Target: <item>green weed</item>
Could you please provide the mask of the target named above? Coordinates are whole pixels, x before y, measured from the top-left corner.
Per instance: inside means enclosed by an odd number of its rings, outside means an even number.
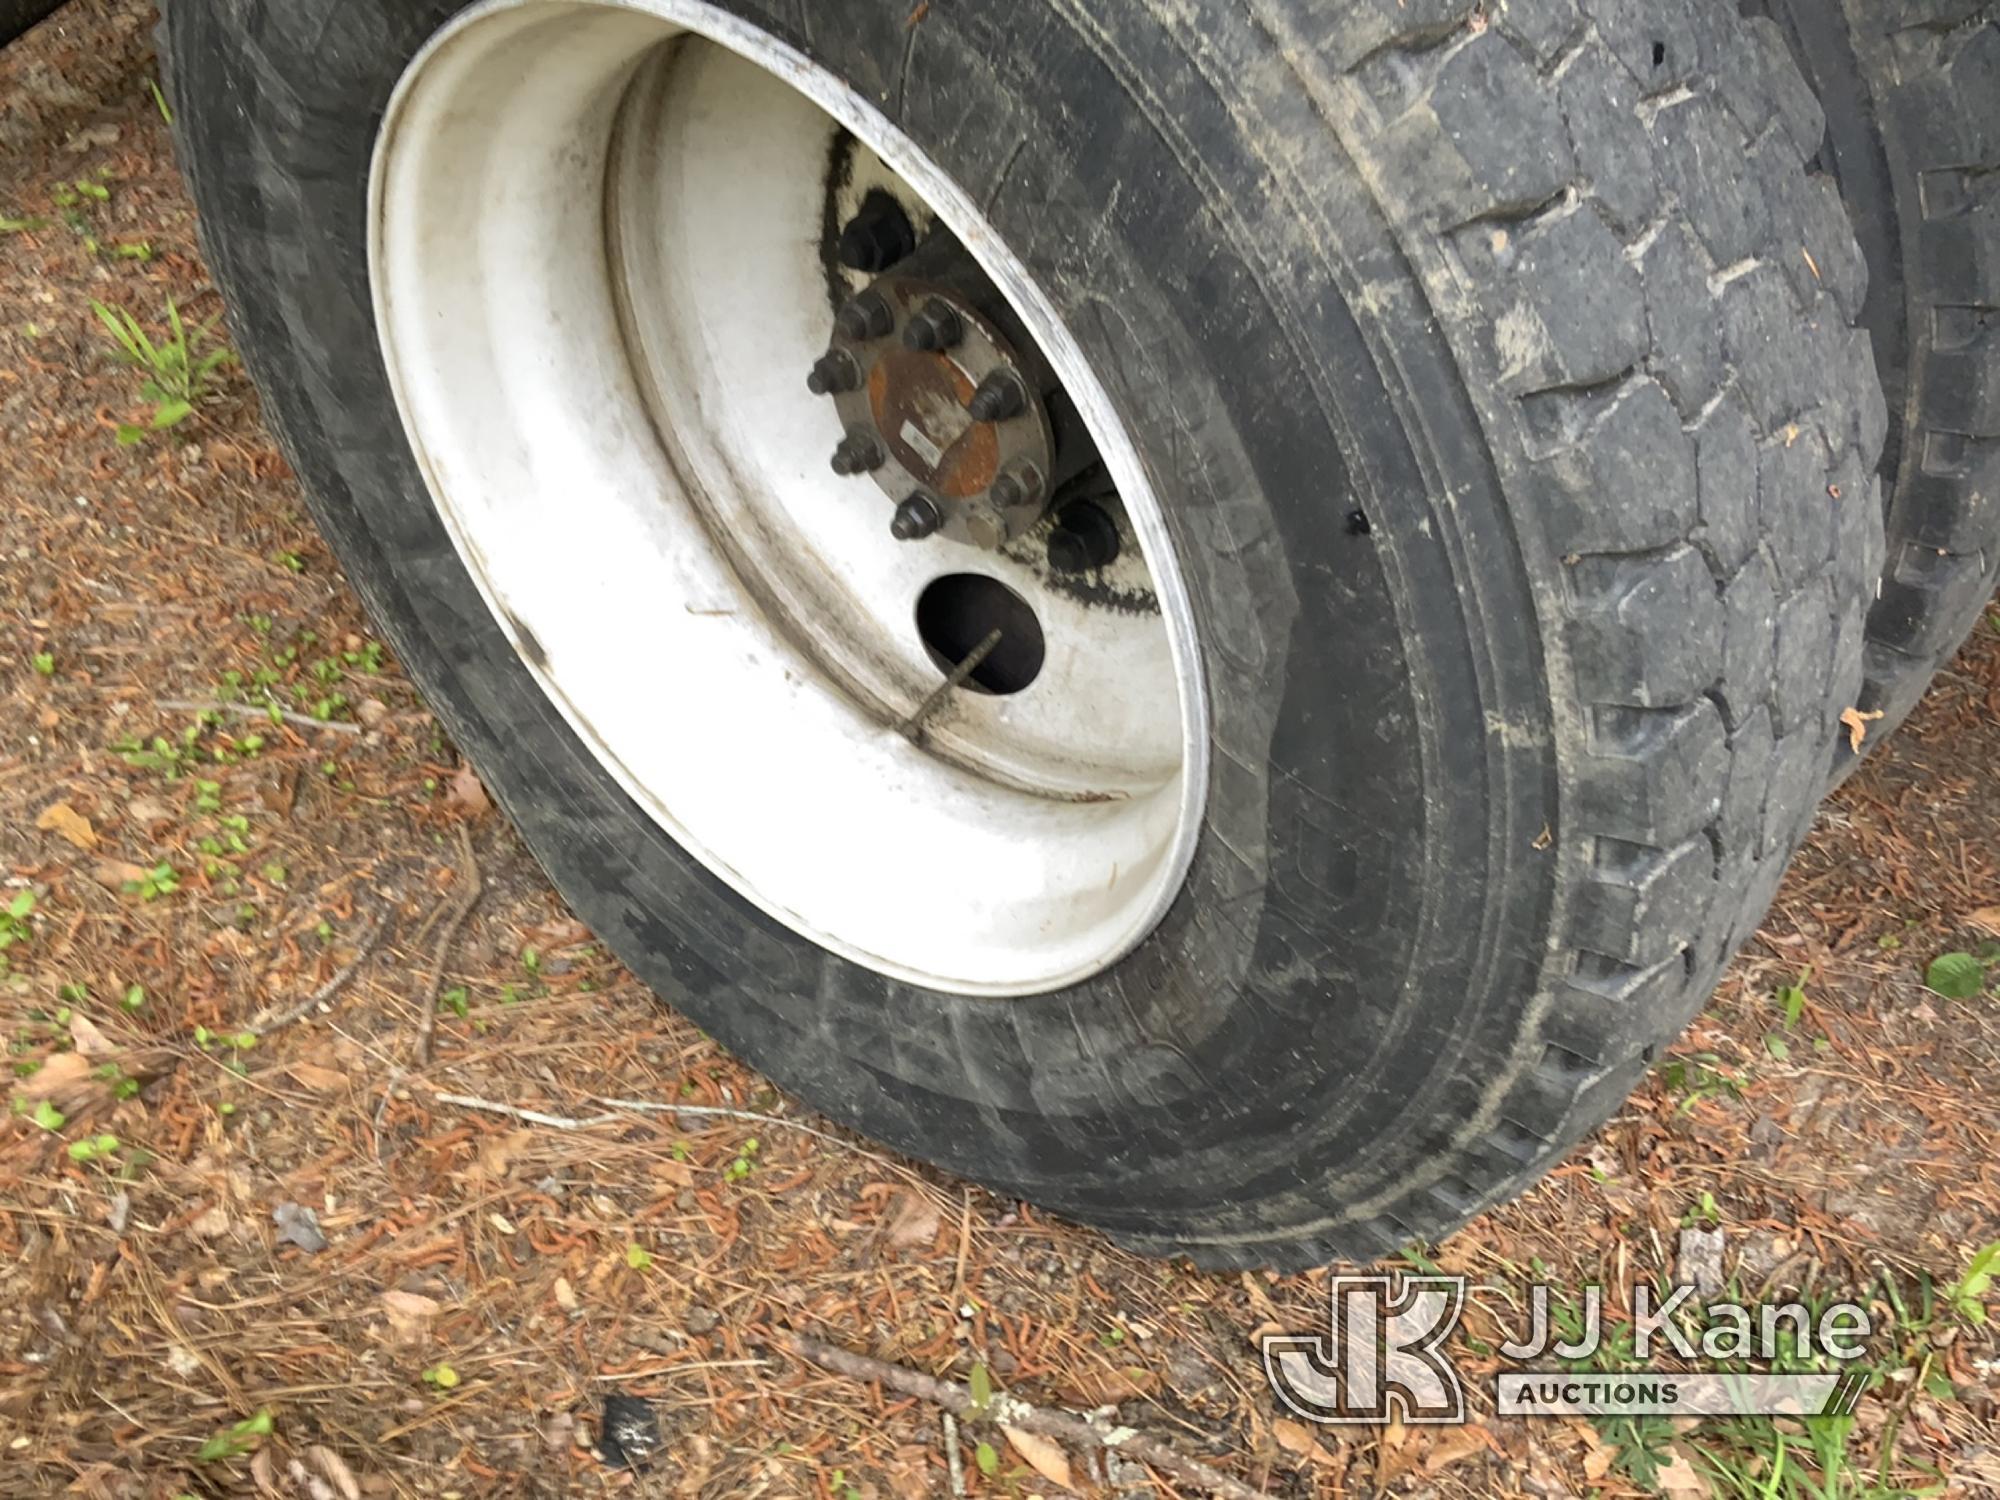
[[[274,1423],[268,1408],[260,1410],[252,1417],[236,1423],[206,1440],[196,1454],[196,1461],[204,1463],[220,1462],[239,1457],[257,1447],[263,1438],[272,1434]]]
[[[183,319],[171,297],[166,304],[169,337],[156,343],[129,311],[92,300],[92,308],[113,343],[117,359],[140,370],[144,376],[138,394],[152,409],[147,425],[124,424],[117,429],[117,442],[125,447],[142,441],[149,432],[171,428],[186,420],[210,393],[214,374],[235,356],[226,346],[203,349],[214,340],[215,317],[190,329]]]

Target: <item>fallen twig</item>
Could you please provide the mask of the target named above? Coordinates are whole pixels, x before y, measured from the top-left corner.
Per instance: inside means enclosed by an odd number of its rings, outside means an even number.
[[[719,1106],[656,1103],[598,1096],[598,1101],[618,1112],[584,1117],[559,1116],[474,1096],[436,1091],[432,1095],[440,1102],[478,1111],[501,1115],[561,1130],[581,1130],[621,1121],[625,1113],[667,1114],[730,1119],[764,1126],[788,1128],[908,1174],[905,1168],[860,1146],[800,1121],[783,1116]]]
[[[439,1102],[478,1111],[502,1115],[526,1122],[561,1130],[580,1130],[618,1121],[620,1117],[614,1113],[582,1118],[563,1117],[477,1097],[439,1091],[432,1096]]]
[[[762,1125],[782,1126],[892,1166],[885,1158],[804,1122],[786,1117],[721,1106],[655,1103],[598,1096],[598,1102],[625,1111],[730,1119]]]
[[[438,1000],[449,956],[459,934],[483,890],[483,884],[466,824],[462,821],[454,825],[458,839],[460,856],[460,890],[456,893],[454,903],[444,920],[436,945],[428,983],[419,1003],[419,1029],[412,1052],[412,1068],[428,1066],[435,1027]]]
[[[985,1421],[1050,1438],[1081,1448],[1104,1450],[1136,1459],[1199,1491],[1233,1500],[1268,1500],[1264,1494],[1219,1471],[1181,1455],[1161,1443],[1122,1426],[1096,1422],[1071,1413],[1038,1408],[1005,1393],[996,1393],[981,1410],[968,1387],[853,1352],[804,1335],[782,1331],[776,1337],[781,1347],[807,1361],[860,1382],[880,1385],[934,1404],[955,1417]]]
[[[178,712],[218,713],[240,718],[270,721],[275,706],[190,700],[160,700],[157,705],[161,709]],[[284,723],[300,727],[352,735],[363,734],[363,726],[357,723],[321,719],[277,707],[275,716]]]
[[[484,888],[466,824],[461,821],[455,825],[460,855],[458,890],[454,894],[435,948],[428,982],[419,1000],[418,1030],[408,1064],[393,1065],[372,1118],[377,1160],[382,1154],[382,1124],[389,1106],[408,1073],[428,1066],[435,1028],[437,1007],[445,966],[460,931]],[[436,919],[426,918],[425,929]]]
[[[354,977],[376,949],[391,923],[396,904],[391,901],[358,946],[349,962],[315,990],[304,1000],[282,1012],[253,1019],[248,1028],[262,1035],[267,1035],[295,1022],[338,994]]]
[[[967,1493],[957,1423],[953,1414],[947,1410],[940,1413],[942,1433],[947,1467],[949,1493],[956,1500],[963,1500]]]

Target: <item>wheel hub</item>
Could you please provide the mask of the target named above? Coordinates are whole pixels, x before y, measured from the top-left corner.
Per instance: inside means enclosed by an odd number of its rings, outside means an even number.
[[[1046,513],[1058,478],[1074,473],[1096,456],[1084,437],[1059,447],[1049,405],[1059,388],[1045,361],[976,264],[950,233],[939,231],[837,307],[829,348],[813,365],[807,388],[833,400],[845,431],[830,460],[834,473],[869,478],[893,504],[888,528],[899,541],[937,536],[992,552],[1024,536]],[[841,233],[843,260],[852,246],[866,247],[869,265],[879,265],[882,245],[897,243],[887,208],[871,203]]]

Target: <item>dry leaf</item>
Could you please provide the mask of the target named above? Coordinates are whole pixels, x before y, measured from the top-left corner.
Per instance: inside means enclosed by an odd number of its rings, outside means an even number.
[[[469,763],[462,765],[450,779],[446,801],[447,805],[463,813],[469,818],[481,816],[492,807],[491,801],[480,779]]]
[[[891,1214],[884,1231],[888,1243],[899,1248],[909,1248],[928,1245],[934,1242],[941,1226],[941,1217],[936,1206],[927,1195],[911,1190],[902,1190],[896,1210]]]
[[[1280,1315],[1277,1308],[1271,1301],[1262,1284],[1252,1273],[1246,1271],[1241,1274],[1241,1283],[1254,1311],[1261,1321],[1280,1321]]]
[[[482,1144],[475,1161],[476,1170],[485,1175],[496,1178],[505,1178],[519,1153],[533,1142],[533,1133],[527,1129],[497,1133]]]
[[[1581,1425],[1580,1429],[1586,1446],[1586,1450],[1582,1465],[1585,1476],[1593,1482],[1603,1479],[1613,1466],[1618,1454],[1617,1447],[1605,1442],[1589,1425]]]
[[[94,1066],[78,1051],[69,1051],[49,1056],[34,1073],[16,1082],[15,1091],[30,1100],[49,1097],[64,1093],[81,1084],[91,1075]]]
[[[562,917],[545,922],[531,929],[528,935],[539,947],[549,951],[555,951],[592,941],[592,933],[583,923],[572,917]]]
[[[317,1092],[335,1092],[347,1087],[348,1075],[338,1070],[308,1062],[295,1062],[288,1066],[287,1071],[300,1085]]]
[[[78,848],[93,849],[98,841],[94,829],[88,820],[65,801],[58,801],[43,810],[36,820],[36,829],[54,832]]]
[[[1423,1464],[1427,1472],[1436,1473],[1471,1456],[1489,1449],[1489,1439],[1486,1430],[1477,1424],[1468,1423],[1459,1427],[1447,1430],[1433,1445]]]
[[[931,1500],[935,1493],[930,1449],[920,1444],[903,1444],[895,1449],[888,1471],[889,1488],[898,1500]]]
[[[1000,1423],[1000,1429],[1015,1452],[1042,1477],[1065,1488],[1073,1488],[1071,1469],[1064,1451],[1050,1439]]]
[[[149,873],[147,869],[127,861],[112,859],[104,859],[96,862],[92,867],[92,876],[100,883],[115,891],[122,890],[127,884],[137,884],[144,881]]]
[[[567,1279],[559,1276],[554,1282],[553,1291],[558,1305],[564,1312],[573,1314],[579,1310],[580,1302],[573,1288]]]
[[[1865,739],[1868,723],[1882,719],[1884,715],[1883,711],[1860,712],[1856,707],[1849,707],[1840,714],[1840,722],[1848,729],[1851,752],[1859,752]]]
[[[2000,937],[2000,904],[1980,908],[1968,914],[1965,919],[1965,923]]]
[[[1059,1388],[1064,1402],[1089,1408],[1118,1404],[1136,1397],[1151,1395],[1160,1389],[1163,1383],[1160,1376],[1147,1369],[1135,1366],[1107,1369],[1093,1362],[1079,1364],[1068,1372]]]
[[[1395,1478],[1414,1467],[1416,1460],[1415,1450],[1408,1448],[1408,1430],[1399,1418],[1393,1418],[1381,1431],[1377,1450],[1375,1482],[1378,1489],[1386,1489]]]
[[[1270,1425],[1273,1438],[1282,1450],[1315,1463],[1331,1462],[1331,1458],[1311,1429],[1301,1423],[1287,1419],[1274,1419]]]
[[[390,1290],[381,1294],[381,1302],[388,1317],[392,1336],[399,1342],[413,1342],[424,1338],[428,1333],[431,1322],[440,1310],[439,1304],[432,1298],[399,1290]]]
[[[1710,1495],[1709,1486],[1693,1468],[1680,1450],[1675,1449],[1670,1458],[1656,1469],[1656,1483],[1661,1494],[1667,1496],[1689,1496],[1704,1500]]]
[[[306,1455],[326,1480],[330,1481],[345,1500],[360,1500],[361,1493],[360,1485],[348,1466],[334,1451],[322,1445],[312,1445],[306,1449]]]
[[[200,1238],[211,1239],[219,1237],[228,1232],[232,1226],[232,1221],[226,1209],[220,1204],[210,1206],[192,1220],[187,1226],[190,1233]]]
[[[72,1010],[69,1028],[76,1053],[86,1058],[99,1059],[115,1054],[120,1049],[107,1038],[98,1026],[78,1010]]]

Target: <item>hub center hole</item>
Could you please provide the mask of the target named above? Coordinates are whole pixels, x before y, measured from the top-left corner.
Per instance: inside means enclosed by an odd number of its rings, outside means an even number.
[[[1001,639],[968,675],[967,686],[993,695],[1020,693],[1038,677],[1045,660],[1045,638],[1033,609],[1021,595],[989,575],[959,572],[938,577],[925,588],[916,605],[916,626],[930,656],[942,672],[949,675],[997,629]]]

